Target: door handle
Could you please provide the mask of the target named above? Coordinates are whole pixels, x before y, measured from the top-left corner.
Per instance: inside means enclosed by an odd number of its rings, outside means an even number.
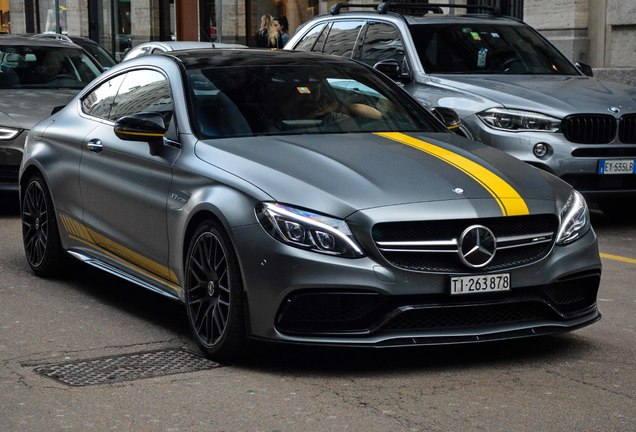
[[[102,151],[103,147],[102,143],[100,139],[93,139],[88,141],[87,146],[89,150],[95,153],[98,153]]]

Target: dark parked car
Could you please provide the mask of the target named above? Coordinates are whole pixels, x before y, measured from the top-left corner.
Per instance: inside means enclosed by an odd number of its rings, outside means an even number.
[[[18,170],[22,156],[25,138],[30,128],[37,122],[50,115],[54,108],[65,105],[87,84],[104,71],[84,50],[74,44],[62,41],[20,36],[0,36],[0,190],[18,190]]]
[[[248,338],[303,344],[382,347],[475,342],[543,335],[577,329],[600,319],[596,299],[602,268],[585,199],[566,182],[500,151],[450,133],[431,114],[393,82],[370,67],[341,57],[285,51],[208,49],[151,55],[119,63],[92,83],[61,111],[36,125],[29,134],[20,178],[23,237],[27,260],[36,275],[48,276],[67,268],[69,256],[184,303],[192,333],[203,352],[217,360],[243,354]]]
[[[285,48],[339,55],[356,59],[376,67],[403,84],[405,89],[426,106],[441,106],[456,111],[471,137],[563,178],[609,214],[625,214],[636,195],[636,87],[601,81],[583,74],[584,66],[573,64],[533,28],[516,19],[501,16],[496,8],[468,7],[471,13],[442,15],[438,5],[385,3],[366,6],[375,9],[346,12],[341,5],[335,6],[332,13],[314,18],[297,31]],[[467,8],[460,4],[453,8]]]
[[[33,36],[38,37],[61,40],[76,44],[85,50],[106,70],[116,64],[117,62],[111,54],[104,48],[96,42],[89,38],[78,36],[71,36],[55,33],[42,33]]]

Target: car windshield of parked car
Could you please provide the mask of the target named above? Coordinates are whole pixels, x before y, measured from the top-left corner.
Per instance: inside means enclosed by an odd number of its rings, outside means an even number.
[[[538,74],[561,75],[578,75],[578,72],[561,53],[529,27],[521,25],[513,25],[473,24],[442,24],[412,25],[411,30],[419,56],[426,73],[478,74]]]
[[[442,131],[437,123],[415,103],[401,102],[399,98],[409,97],[386,84],[382,79],[362,66],[353,64],[345,68],[327,63],[321,66],[288,64],[283,65],[219,67],[195,69],[188,70],[194,122],[202,139],[238,136],[289,134],[310,134],[397,131]]]
[[[53,46],[20,46],[10,45],[4,46],[0,45],[0,89],[13,88],[19,88],[28,89],[32,88],[81,89],[101,73],[100,67],[82,50],[78,48],[68,48]]]

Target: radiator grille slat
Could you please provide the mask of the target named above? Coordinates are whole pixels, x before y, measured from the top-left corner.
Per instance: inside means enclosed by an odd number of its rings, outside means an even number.
[[[572,142],[584,144],[604,144],[612,142],[616,136],[617,128],[617,121],[612,115],[572,115],[563,119],[562,124],[562,131],[566,139]]]

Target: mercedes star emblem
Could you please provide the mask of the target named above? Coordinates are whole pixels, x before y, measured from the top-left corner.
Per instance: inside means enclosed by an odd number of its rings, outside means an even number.
[[[496,238],[490,229],[482,225],[473,225],[464,230],[460,237],[458,245],[458,253],[461,260],[465,265],[474,268],[480,268],[485,266],[491,262],[495,255],[496,249]]]

